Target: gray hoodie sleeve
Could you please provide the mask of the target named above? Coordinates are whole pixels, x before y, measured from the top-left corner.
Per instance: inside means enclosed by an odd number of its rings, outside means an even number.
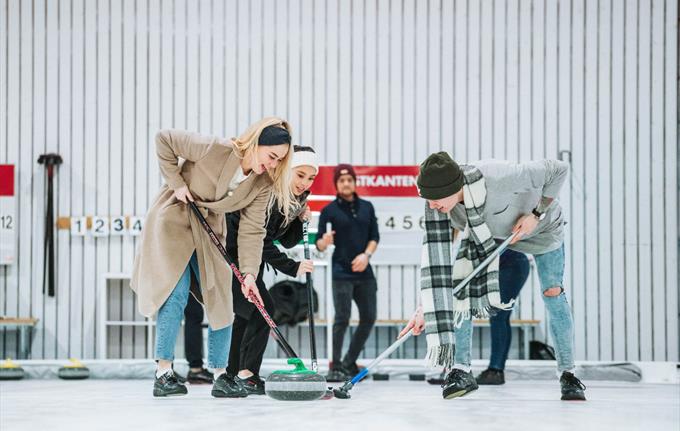
[[[569,164],[566,162],[558,160],[542,160],[528,163],[532,172],[532,181],[538,182],[542,182],[542,196],[553,199],[557,197],[563,185],[567,178],[569,170]]]
[[[557,160],[542,160],[519,163],[492,160],[480,162],[479,166],[487,180],[487,188],[491,188],[498,192],[516,193],[540,188],[542,197],[555,198],[559,195],[560,190],[568,175],[569,163]]]

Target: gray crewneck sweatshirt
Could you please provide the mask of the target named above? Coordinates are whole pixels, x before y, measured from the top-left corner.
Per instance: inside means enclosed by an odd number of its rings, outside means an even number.
[[[546,216],[530,235],[523,237],[520,241],[509,247],[514,250],[531,254],[543,254],[559,248],[563,242],[563,227],[565,223],[562,209],[557,199],[560,190],[568,175],[569,164],[558,160],[547,160],[518,163],[496,160],[486,160],[470,163],[481,171],[484,177],[487,192],[484,216],[487,224],[493,236],[498,239],[503,239],[509,236],[515,223],[522,215],[529,214],[538,204],[543,196],[555,199],[547,209]],[[450,214],[454,228],[462,230],[467,223],[464,204],[460,203],[454,207]]]

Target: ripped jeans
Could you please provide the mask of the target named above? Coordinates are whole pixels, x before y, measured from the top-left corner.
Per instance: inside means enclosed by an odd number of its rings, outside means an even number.
[[[550,252],[534,256],[541,287],[543,293],[542,297],[549,317],[549,326],[555,345],[558,372],[573,371],[575,367],[574,361],[573,324],[572,314],[563,289],[564,261],[564,244],[559,248]],[[462,326],[455,331],[455,345],[454,368],[469,369],[471,362],[472,338],[472,320],[463,321]],[[562,291],[557,296],[546,296],[545,292],[554,287],[559,287]]]

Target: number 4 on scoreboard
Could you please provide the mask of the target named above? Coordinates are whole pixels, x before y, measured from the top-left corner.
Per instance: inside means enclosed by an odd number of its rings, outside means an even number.
[[[143,224],[143,218],[141,217],[130,217],[129,220],[129,226],[128,230],[130,235],[135,236],[136,236],[140,235],[142,230]]]

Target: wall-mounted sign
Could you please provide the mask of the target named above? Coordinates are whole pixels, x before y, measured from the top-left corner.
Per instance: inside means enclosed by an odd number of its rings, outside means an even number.
[[[14,182],[14,165],[0,165],[0,265],[9,265],[15,263],[16,231],[16,196]]]

